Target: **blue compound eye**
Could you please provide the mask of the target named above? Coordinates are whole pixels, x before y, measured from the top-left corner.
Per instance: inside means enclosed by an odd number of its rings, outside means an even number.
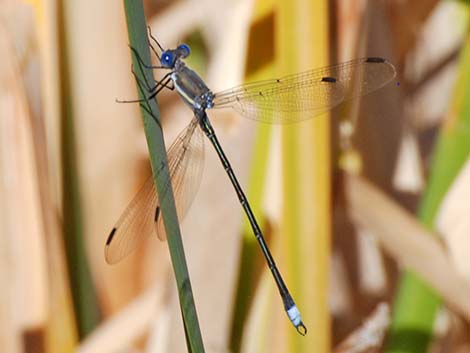
[[[162,66],[169,68],[173,67],[173,66],[175,62],[175,54],[169,51],[164,51],[161,56],[160,63],[161,61]]]
[[[189,46],[185,44],[182,44],[177,47],[177,50],[181,57],[184,58],[188,57],[190,54],[190,48]]]

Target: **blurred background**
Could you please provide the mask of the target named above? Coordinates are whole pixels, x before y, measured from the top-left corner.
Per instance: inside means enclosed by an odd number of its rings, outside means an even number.
[[[164,48],[187,42],[193,50],[187,61],[215,92],[245,82],[271,78],[366,56],[385,57],[396,66],[397,76],[388,86],[367,96],[347,102],[327,114],[290,126],[269,126],[250,121],[231,111],[210,111],[215,130],[249,198],[309,330],[306,337],[299,336],[286,317],[276,289],[230,183],[214,151],[207,143],[204,172],[200,189],[181,227],[199,320],[206,352],[470,352],[470,54],[468,1],[446,0],[397,1],[309,0],[145,0],[147,23]],[[112,267],[104,261],[104,243],[116,220],[151,172],[138,104],[118,104],[115,99],[136,99],[137,91],[131,68],[124,5],[119,1],[3,0],[0,12],[0,352],[187,352],[186,343],[167,244],[152,236],[135,252]],[[158,97],[167,147],[193,116],[175,92],[163,91]]]

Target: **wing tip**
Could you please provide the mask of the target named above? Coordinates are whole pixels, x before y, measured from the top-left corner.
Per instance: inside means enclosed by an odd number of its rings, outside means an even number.
[[[395,66],[388,60],[384,58],[380,57],[367,57],[365,60],[366,63],[377,64],[385,64],[389,69],[388,74],[389,72],[389,79],[381,86],[379,88],[383,87],[395,78],[397,74]]]

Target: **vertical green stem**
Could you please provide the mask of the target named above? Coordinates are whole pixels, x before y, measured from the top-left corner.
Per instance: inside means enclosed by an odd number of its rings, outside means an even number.
[[[173,193],[167,191],[164,198],[160,198],[160,207],[168,240],[169,249],[176,280],[187,343],[188,351],[194,353],[204,353],[204,348],[196,311],[189,275],[186,262],[176,210]],[[148,106],[151,111],[152,115],[143,108],[141,110],[150,156],[152,169],[158,194],[162,194],[169,178],[166,152],[160,121],[160,116],[156,98],[148,102]],[[144,63],[150,63],[150,56],[147,32],[142,0],[124,0],[124,4],[128,29],[130,46],[135,49]],[[154,82],[152,69],[135,70],[139,80],[143,82]],[[134,68],[142,68],[137,59],[133,54]],[[145,99],[145,92],[139,91],[140,98]]]

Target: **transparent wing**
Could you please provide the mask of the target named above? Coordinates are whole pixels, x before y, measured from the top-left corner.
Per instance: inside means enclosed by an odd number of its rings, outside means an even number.
[[[159,229],[160,217],[158,196],[152,176],[150,176],[122,214],[108,237],[105,247],[105,259],[109,264],[117,263],[136,248],[148,236],[155,232],[155,223]],[[168,163],[171,182],[173,186],[176,206],[179,220],[183,219],[193,200],[200,183],[204,162],[204,149],[202,132],[198,127],[198,121],[194,117],[191,122],[178,136],[168,150]],[[163,191],[163,198],[169,189],[170,180]],[[165,238],[165,234],[158,230],[160,238]]]
[[[192,203],[201,181],[204,162],[204,136],[202,131],[198,126],[198,120],[194,117],[188,129],[192,130],[190,134],[183,135],[177,139],[178,144],[174,149],[170,149],[168,153],[170,175],[174,194],[177,213],[179,220],[183,219]],[[162,240],[166,240],[166,233],[164,227],[163,220],[158,210],[155,216],[158,237]]]
[[[386,60],[381,58],[362,58],[347,62],[288,76],[282,78],[249,83],[215,94],[214,101],[214,108],[232,108],[247,118],[267,123],[290,123],[308,119],[320,114],[336,106],[346,99],[366,94],[378,89],[390,82],[395,76],[396,72],[394,66]]]
[[[147,237],[153,232],[153,218],[155,210],[158,204],[158,199],[152,176],[151,175],[127,207],[112,230],[107,239],[105,247],[105,258],[107,263],[113,264],[118,262],[132,251]]]

